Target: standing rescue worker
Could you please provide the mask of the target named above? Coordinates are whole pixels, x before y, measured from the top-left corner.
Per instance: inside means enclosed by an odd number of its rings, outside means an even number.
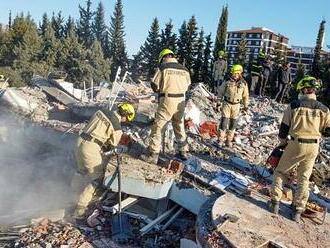
[[[227,72],[227,61],[225,57],[225,53],[223,50],[219,50],[218,53],[218,58],[214,63],[212,73],[214,84],[214,92],[215,92],[224,80],[224,78]]]
[[[262,77],[262,71],[263,67],[262,64],[264,60],[265,56],[266,55],[262,52],[260,52],[257,59],[253,60],[251,67],[250,74],[251,78],[250,91],[250,95],[255,95],[256,93],[256,88],[261,81]]]
[[[275,97],[275,99],[278,103],[282,103],[284,95],[285,95],[288,89],[288,88],[292,81],[290,66],[290,63],[286,61],[282,67],[279,67],[277,74],[277,80],[278,84],[277,93]]]
[[[232,66],[231,71],[231,78],[219,87],[218,96],[218,104],[219,106],[223,100],[222,107],[222,115],[219,127],[219,141],[223,143],[226,138],[226,146],[232,147],[232,143],[237,122],[237,120],[240,110],[240,103],[243,102],[244,107],[244,111],[247,111],[249,100],[249,92],[247,83],[242,76],[243,71],[243,67],[237,64]]]
[[[79,197],[74,214],[74,219],[81,219],[85,217],[85,213],[90,202],[91,202],[96,189],[102,185],[105,171],[107,163],[107,159],[103,156],[103,152],[114,148],[119,144],[122,134],[121,123],[133,121],[135,114],[134,106],[128,103],[118,104],[117,109],[113,111],[108,111],[100,110],[96,112],[89,122],[83,129],[78,139],[75,151],[75,155],[77,162],[77,172],[74,176],[72,182],[72,186],[74,190],[78,190],[80,188],[84,188]]]
[[[264,62],[263,60],[262,67],[262,76],[260,81],[259,92],[259,96],[263,96],[265,94],[265,90],[269,80],[269,78],[272,72],[272,65],[269,57],[268,56]]]
[[[154,123],[151,129],[151,135],[147,154],[141,156],[142,159],[147,162],[157,164],[158,159],[161,146],[162,134],[164,128],[169,121],[171,120],[178,147],[177,157],[183,160],[187,159],[187,155],[188,147],[186,139],[186,135],[184,125],[185,95],[191,82],[190,75],[188,69],[179,63],[174,56],[174,53],[169,49],[164,49],[160,52],[159,59],[160,66],[157,70],[152,80],[151,86],[154,92],[158,93],[159,99],[159,103],[155,118]]]
[[[297,85],[297,91],[301,92],[300,98],[292,102],[284,113],[283,119],[280,126],[279,137],[281,145],[287,145],[277,167],[274,172],[274,179],[271,192],[270,212],[278,214],[279,210],[279,203],[281,199],[283,183],[287,182],[290,171],[297,165],[297,188],[292,205],[293,207],[292,220],[299,222],[301,215],[304,210],[309,197],[309,181],[316,158],[319,152],[319,148],[320,140],[322,135],[330,137],[330,116],[329,109],[324,105],[316,100],[316,91],[321,88],[321,82],[310,76],[305,76]]]

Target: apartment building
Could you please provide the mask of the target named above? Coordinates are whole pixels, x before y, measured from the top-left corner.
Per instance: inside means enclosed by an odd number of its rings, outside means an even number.
[[[263,50],[268,54],[273,54],[275,48],[279,43],[283,49],[283,50],[287,49],[289,40],[290,39],[286,37],[269,29],[262,27],[253,27],[250,29],[234,31],[227,32],[226,50],[228,55],[229,64],[232,64],[235,57],[237,53],[237,46],[245,33],[245,38],[247,42],[247,46],[248,52],[247,57],[253,56],[252,57],[256,58],[259,52]]]

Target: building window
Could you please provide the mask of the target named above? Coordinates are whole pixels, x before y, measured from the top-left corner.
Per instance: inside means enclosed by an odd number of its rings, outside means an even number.
[[[234,35],[234,38],[237,38],[238,34],[236,32]]]

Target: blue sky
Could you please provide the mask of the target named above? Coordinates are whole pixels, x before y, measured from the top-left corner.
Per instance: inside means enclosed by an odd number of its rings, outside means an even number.
[[[229,21],[228,26],[229,30],[244,29],[254,26],[261,26],[269,28],[290,38],[289,45],[314,46],[319,26],[320,21],[324,18],[328,21],[326,25],[326,43],[330,44],[330,0],[277,0],[273,1],[267,0],[229,0],[225,1],[217,0],[123,0],[125,20],[125,27],[128,53],[131,55],[137,52],[140,46],[144,41],[153,18],[158,17],[162,27],[171,17],[175,26],[176,30],[180,27],[183,21],[189,19],[192,15],[196,16],[199,27],[203,27],[206,33],[210,33],[215,34],[221,9],[224,4],[228,4],[229,8]],[[36,21],[40,20],[44,12],[50,13],[61,11],[66,17],[70,15],[76,18],[79,16],[78,7],[79,4],[85,5],[85,0],[0,0],[0,23],[7,23],[9,10],[12,10],[13,16],[20,12],[30,12],[33,17]],[[109,20],[114,8],[115,0],[102,0],[106,10],[107,22]],[[92,0],[94,9],[100,0]]]

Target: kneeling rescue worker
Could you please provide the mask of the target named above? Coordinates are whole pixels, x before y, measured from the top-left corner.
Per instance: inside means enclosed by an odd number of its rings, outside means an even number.
[[[316,100],[316,91],[321,88],[321,82],[310,76],[305,76],[302,80],[298,82],[296,90],[302,93],[298,100],[292,101],[286,110],[285,110],[279,132],[280,145],[287,145],[277,167],[274,172],[274,178],[271,193],[270,211],[277,215],[279,211],[279,203],[281,199],[283,183],[287,182],[290,171],[297,165],[297,188],[292,205],[293,209],[292,216],[293,220],[299,222],[309,197],[309,181],[316,158],[319,152],[319,145],[322,134],[328,137],[330,136],[330,116],[329,109],[321,103]]]
[[[128,103],[122,103],[117,105],[116,109],[112,111],[108,111],[100,110],[96,112],[89,122],[83,129],[77,141],[75,152],[75,156],[77,161],[77,172],[74,176],[72,182],[72,186],[74,190],[84,188],[79,197],[73,218],[77,219],[81,219],[85,217],[85,213],[90,203],[97,188],[101,187],[102,184],[107,163],[107,159],[103,155],[103,151],[107,151],[115,148],[119,144],[122,134],[121,123],[133,121],[135,114],[134,107]]]
[[[179,159],[186,160],[187,158],[188,145],[186,139],[186,135],[184,125],[185,95],[191,82],[190,75],[188,69],[179,63],[174,56],[174,53],[169,49],[164,49],[160,52],[159,59],[160,65],[155,74],[152,80],[151,86],[154,92],[158,93],[159,98],[159,102],[153,125],[151,129],[151,135],[147,154],[141,156],[142,160],[151,163],[157,164],[158,159],[161,146],[161,136],[164,128],[169,121],[171,120],[178,147],[178,152],[176,155]]]
[[[231,71],[231,78],[227,81],[221,85],[218,91],[218,95],[217,104],[221,105],[222,102],[222,110],[221,108],[222,115],[219,127],[219,142],[223,143],[226,138],[226,145],[230,147],[232,146],[237,119],[239,115],[240,109],[240,103],[243,102],[244,107],[244,111],[247,111],[249,100],[249,91],[247,83],[242,76],[243,71],[243,67],[238,64],[232,66]]]

